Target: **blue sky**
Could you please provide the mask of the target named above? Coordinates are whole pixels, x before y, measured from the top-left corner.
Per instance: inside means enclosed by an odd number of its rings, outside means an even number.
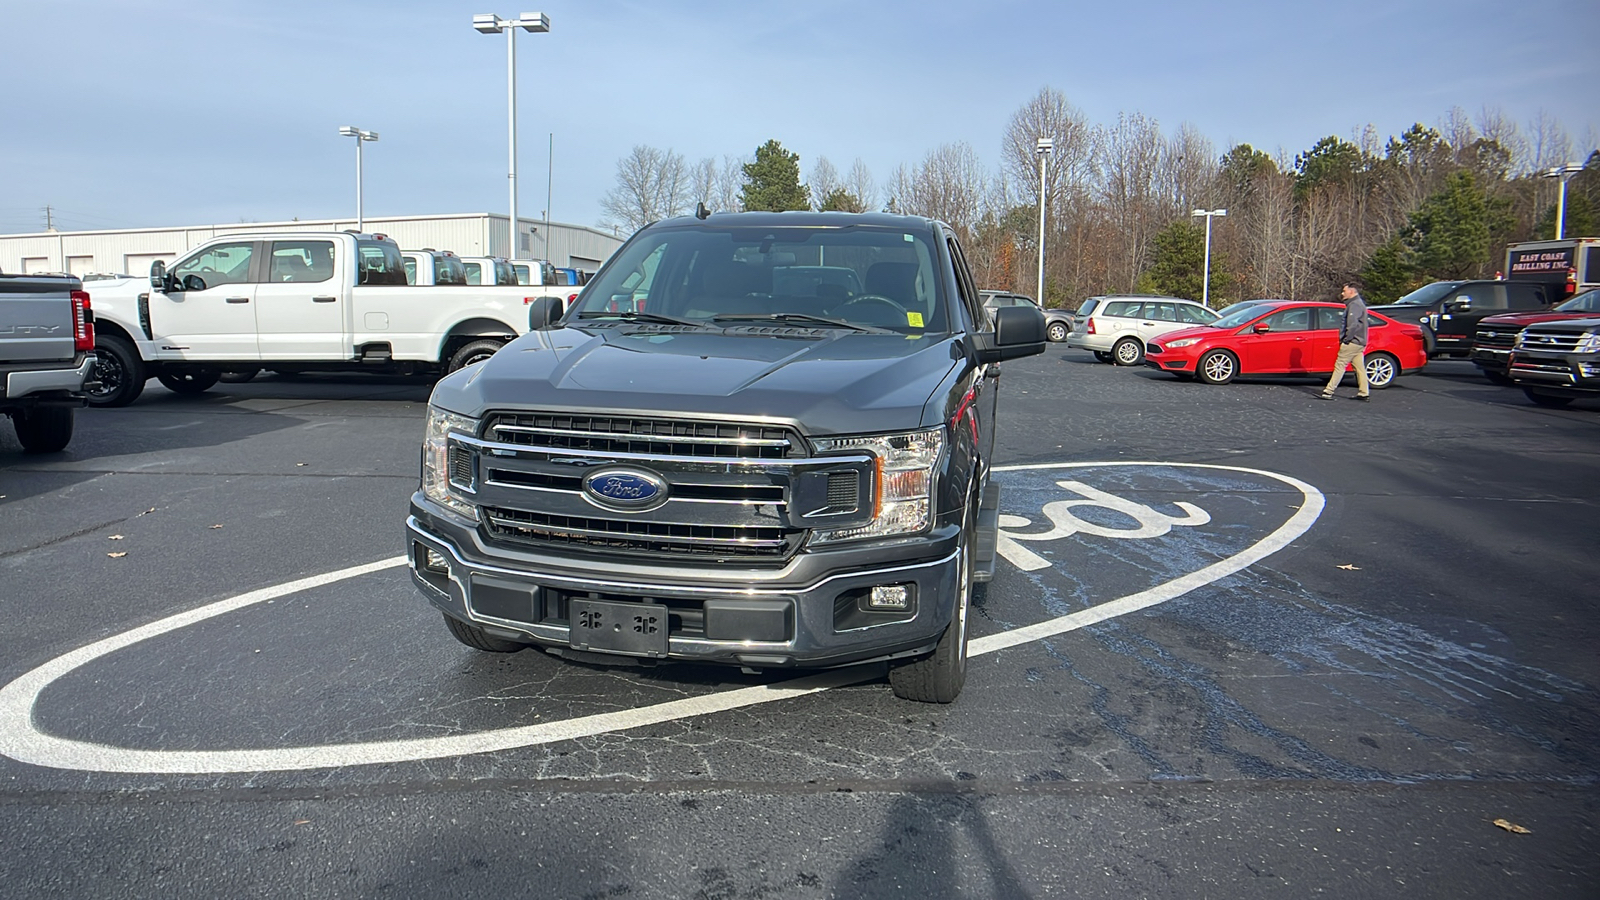
[[[1115,3],[810,0],[803,3],[558,0],[497,8],[487,1],[0,0],[0,234],[41,230],[45,204],[57,208],[60,228],[128,227],[344,216],[354,212],[354,147],[336,128],[349,123],[382,134],[365,154],[365,212],[370,216],[506,210],[506,40],[471,30],[472,13],[542,11],[552,17],[551,33],[518,37],[520,213],[534,219],[546,208],[549,135],[554,134],[552,219],[595,225],[618,161],[635,143],[673,149],[690,160],[746,154],[771,137],[800,154],[803,173],[820,154],[843,172],[860,156],[882,186],[897,164],[914,164],[939,144],[965,140],[991,169],[1001,165],[1001,136],[1011,115],[1045,86],[1060,90],[1095,123],[1112,124],[1120,111],[1140,112],[1169,130],[1189,121],[1223,150],[1238,141],[1295,154],[1329,133],[1346,137],[1370,123],[1384,136],[1438,120],[1451,108],[1497,108],[1522,125],[1540,111],[1559,119],[1580,149],[1600,132],[1600,58],[1587,43],[1600,29],[1600,2],[1573,0],[1529,4],[1464,0],[1354,0],[1344,3]]]

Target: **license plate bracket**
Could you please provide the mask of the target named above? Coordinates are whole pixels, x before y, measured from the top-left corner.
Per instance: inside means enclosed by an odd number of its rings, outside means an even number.
[[[568,601],[569,646],[577,650],[612,653],[653,658],[665,658],[668,654],[669,613],[666,606],[658,604],[606,601],[574,598]]]

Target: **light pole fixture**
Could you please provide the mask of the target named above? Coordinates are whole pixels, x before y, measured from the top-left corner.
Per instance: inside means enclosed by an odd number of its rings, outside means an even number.
[[[535,12],[525,12],[515,19],[502,19],[493,14],[474,14],[473,28],[483,34],[505,33],[507,37],[508,63],[509,168],[510,218],[510,251],[507,258],[516,259],[519,248],[518,206],[517,201],[516,106],[516,70],[515,33],[518,28],[535,33],[549,32],[550,20],[546,14]]]
[[[1209,282],[1210,248],[1212,224],[1212,217],[1227,216],[1227,209],[1206,210],[1196,209],[1191,212],[1192,217],[1205,217],[1205,242],[1202,291],[1202,304],[1209,306]]]
[[[354,126],[341,126],[338,134],[356,138],[357,202],[357,232],[364,232],[363,199],[362,146],[365,142],[378,140],[379,136],[377,132],[366,131]]]
[[[1565,198],[1567,182],[1571,177],[1584,171],[1584,167],[1576,164],[1569,164],[1564,166],[1553,168],[1540,174],[1540,178],[1560,178],[1560,186],[1556,222],[1555,239],[1559,240],[1564,238],[1564,214]]]
[[[1038,263],[1038,289],[1037,300],[1040,308],[1044,308],[1046,303],[1045,294],[1045,230],[1047,203],[1046,171],[1048,159],[1053,152],[1053,140],[1047,137],[1039,137],[1036,142],[1035,152],[1039,159],[1040,169]]]

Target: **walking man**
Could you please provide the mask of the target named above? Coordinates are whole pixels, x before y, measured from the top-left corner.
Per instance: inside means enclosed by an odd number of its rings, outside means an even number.
[[[1368,338],[1368,326],[1369,318],[1366,305],[1360,294],[1361,283],[1359,278],[1353,276],[1344,282],[1341,293],[1345,307],[1340,334],[1340,345],[1334,369],[1327,384],[1319,396],[1323,400],[1332,400],[1335,389],[1341,382],[1346,366],[1354,363],[1358,392],[1354,400],[1369,401],[1369,385],[1365,368],[1364,351]]]

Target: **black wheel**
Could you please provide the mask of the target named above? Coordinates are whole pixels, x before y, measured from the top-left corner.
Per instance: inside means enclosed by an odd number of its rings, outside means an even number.
[[[1198,378],[1208,384],[1220,385],[1230,383],[1238,373],[1238,360],[1232,353],[1224,350],[1213,350],[1204,355],[1197,364],[1196,374]]]
[[[463,644],[481,651],[497,653],[508,653],[517,652],[529,645],[524,643],[500,638],[490,635],[480,627],[463,622],[446,614],[444,619],[451,634]]]
[[[889,681],[895,697],[919,702],[950,703],[958,697],[964,685],[968,658],[968,620],[974,592],[974,562],[972,537],[970,526],[964,535],[959,553],[960,581],[953,618],[931,654],[922,658],[892,665],[889,672]]]
[[[496,340],[477,340],[468,343],[460,348],[451,356],[447,368],[447,372],[453,372],[466,366],[481,362],[488,359],[503,346],[503,342]]]
[[[1505,374],[1485,369],[1479,369],[1487,380],[1494,384],[1504,386],[1512,384],[1511,378]]]
[[[197,395],[210,389],[219,381],[221,373],[218,369],[204,366],[182,366],[161,371],[157,376],[160,383],[172,392],[184,395]]]
[[[1099,362],[1106,363],[1111,363],[1113,359],[1111,352],[1101,351],[1093,351],[1095,357]]]
[[[1397,358],[1387,352],[1378,352],[1365,356],[1365,366],[1369,388],[1376,390],[1383,389],[1391,386],[1400,373],[1400,367]]]
[[[52,453],[62,451],[70,441],[73,431],[75,410],[71,407],[36,407],[26,410],[20,410],[12,413],[13,425],[19,442],[26,453]]]
[[[1140,341],[1134,338],[1123,338],[1114,345],[1112,351],[1113,360],[1117,365],[1132,366],[1141,364],[1144,358],[1144,349]]]
[[[1051,342],[1064,342],[1067,338],[1069,331],[1065,323],[1059,322],[1052,322],[1047,325],[1046,332],[1047,339]]]
[[[1524,392],[1528,399],[1537,405],[1546,408],[1562,408],[1570,404],[1573,398],[1565,396],[1543,393],[1524,387]]]
[[[96,361],[91,380],[98,383],[87,391],[88,405],[98,407],[120,407],[132,403],[143,391],[147,375],[144,365],[133,345],[128,341],[114,335],[98,335],[96,341]]]
[[[219,380],[224,383],[245,383],[251,381],[261,370],[258,368],[246,368],[242,369],[234,369],[224,370],[220,373]]]

